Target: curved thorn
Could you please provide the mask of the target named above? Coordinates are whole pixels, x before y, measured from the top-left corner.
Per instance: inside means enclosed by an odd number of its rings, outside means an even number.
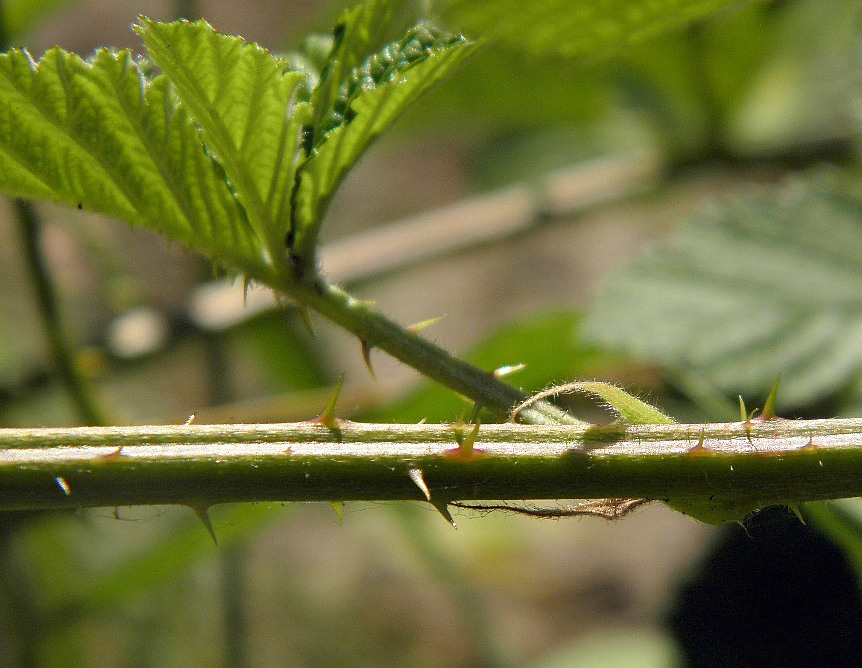
[[[520,364],[502,366],[494,370],[492,373],[493,376],[498,379],[518,372],[524,369],[527,365],[523,363],[518,363]]]
[[[788,507],[796,516],[803,525],[807,525],[804,518],[798,505],[793,505],[789,505]]]
[[[434,499],[436,500],[428,500],[431,504],[455,530],[457,526],[450,513],[448,509],[448,505],[446,501],[440,500]]]
[[[373,369],[370,358],[371,349],[373,348],[373,345],[368,342],[364,340],[360,340],[361,344],[361,352],[363,360],[368,370],[372,377],[376,379],[376,375]]]
[[[768,421],[776,418],[775,408],[776,406],[777,395],[781,380],[781,375],[779,374],[766,400],[765,405],[759,418],[764,421]]]
[[[331,501],[330,503],[337,516],[339,524],[343,524],[343,513],[344,501]]]
[[[212,539],[214,544],[218,546],[216,535],[212,524],[208,514],[208,506],[190,506],[189,507],[203,525]]]
[[[317,417],[314,421],[324,425],[340,442],[342,435],[338,420],[335,416],[336,404],[343,386],[344,378],[343,372],[339,377],[334,390],[325,408]]]
[[[459,450],[462,455],[468,456],[474,454],[474,445],[478,436],[481,422],[477,420],[472,430],[463,438],[459,444]]]
[[[122,451],[124,446],[120,445],[113,451],[107,454],[100,456],[100,459],[109,461],[117,459],[123,456]]]
[[[709,448],[705,447],[704,443],[705,441],[705,432],[702,428],[698,443],[695,446],[688,450],[688,454],[695,454],[707,452],[711,452]]]
[[[303,306],[297,306],[298,311],[300,318],[309,334],[313,337],[316,335],[312,327],[307,307]]]
[[[444,313],[443,315],[430,318],[406,327],[406,330],[414,334],[418,334],[419,332],[436,324],[443,320],[447,316]]]
[[[411,479],[425,496],[426,500],[431,501],[431,493],[424,479],[423,472],[418,468],[412,468],[408,470],[408,474]]]

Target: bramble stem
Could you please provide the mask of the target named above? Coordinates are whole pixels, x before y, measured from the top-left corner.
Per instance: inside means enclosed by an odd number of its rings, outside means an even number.
[[[683,425],[533,426],[509,424],[482,426],[475,444],[476,457],[458,456],[453,425],[382,425],[341,422],[339,437],[317,422],[266,425],[170,426],[0,430],[0,510],[68,508],[157,504],[184,504],[199,507],[235,501],[420,500],[426,497],[410,471],[418,468],[432,498],[444,501],[632,497],[700,503],[722,500],[753,507],[862,495],[862,419]]]

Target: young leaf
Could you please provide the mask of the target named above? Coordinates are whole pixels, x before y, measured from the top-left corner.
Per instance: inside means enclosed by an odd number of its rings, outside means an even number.
[[[384,49],[365,60],[361,67],[355,68],[341,87],[332,109],[321,123],[320,132],[312,152],[300,168],[294,207],[293,254],[306,265],[311,265],[321,219],[332,196],[346,173],[377,136],[420,96],[461,62],[473,49],[463,37],[438,33],[422,23],[412,29],[400,40],[387,45]]]
[[[520,411],[538,400],[563,394],[578,393],[591,395],[599,398],[605,403],[606,407],[628,423],[637,425],[648,424],[673,424],[674,420],[651,405],[629,394],[617,386],[607,383],[595,381],[576,381],[546,389],[531,397],[512,411],[511,419],[514,419]]]
[[[605,345],[625,349],[635,355],[664,364],[684,375],[688,368],[728,395],[758,396],[768,389],[780,371],[784,404],[799,406],[840,390],[857,375],[862,347],[862,303],[858,288],[862,275],[862,206],[859,201],[828,183],[801,182],[772,194],[771,198],[750,199],[703,214],[688,223],[672,243],[644,254],[609,277],[591,305],[584,325],[586,336]]]
[[[529,3],[518,0],[438,0],[442,13],[448,21],[471,34],[483,37],[495,37],[520,50],[526,50],[535,54],[552,53],[571,58],[596,57],[623,46],[641,41],[669,30],[683,26],[719,8],[733,4],[739,0],[606,0],[602,2],[572,2],[568,0],[535,0]]]
[[[253,276],[266,275],[268,268],[262,261],[263,251],[234,195],[224,186],[224,172],[205,152],[194,124],[163,75],[146,82],[128,52],[98,51],[90,63],[55,47],[35,63],[25,51],[15,50],[0,55],[0,190],[6,195],[45,199],[98,212],[159,231],[166,236],[203,251]]]
[[[290,194],[293,188],[302,129],[310,114],[309,104],[297,100],[305,77],[301,72],[285,72],[285,64],[260,46],[245,42],[242,38],[218,34],[206,21],[161,23],[144,19],[138,28],[153,59],[176,86],[178,96],[188,108],[201,128],[206,144],[224,168],[228,180],[245,210],[251,226],[267,250],[266,262],[278,265],[284,254],[285,240],[290,224]]]
[[[329,113],[342,85],[348,78],[353,69],[359,66],[371,52],[383,40],[383,31],[390,25],[395,3],[391,0],[368,0],[358,5],[345,10],[334,27],[332,44],[320,75],[320,82],[315,89],[312,100],[314,111],[314,118],[312,126],[314,134],[313,140],[319,139],[319,129],[325,117]]]

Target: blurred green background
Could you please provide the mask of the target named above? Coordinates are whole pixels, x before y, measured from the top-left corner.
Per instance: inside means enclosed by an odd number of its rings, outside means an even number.
[[[576,378],[608,379],[645,394],[681,421],[734,420],[737,392],[754,408],[783,372],[786,417],[859,416],[862,346],[862,211],[857,150],[862,113],[859,0],[797,0],[739,4],[683,29],[597,58],[573,61],[550,48],[528,52],[514,39],[487,48],[413,110],[363,158],[331,205],[323,241],[343,254],[323,269],[337,275],[350,266],[349,288],[403,325],[446,314],[426,335],[487,369],[526,364],[511,380],[528,391]],[[804,525],[787,509],[770,510],[743,527],[712,528],[653,505],[615,523],[596,519],[540,521],[504,514],[456,514],[457,532],[423,505],[349,503],[341,523],[329,505],[263,504],[213,508],[217,548],[187,508],[103,509],[70,514],[0,516],[0,666],[507,666],[852,665],[862,663],[862,615],[858,576],[862,560],[862,510],[854,501],[806,507]],[[289,307],[213,323],[200,310],[205,295],[214,295],[206,313],[226,314],[241,296],[242,286],[222,290],[209,264],[151,234],[91,215],[40,204],[42,248],[59,295],[63,323],[104,411],[122,424],[234,421],[306,420],[319,412],[340,372],[346,377],[340,412],[357,420],[454,421],[465,402],[381,354],[372,353],[372,378],[352,337],[313,317],[311,334]],[[38,55],[55,44],[86,55],[99,45],[142,49],[130,27],[140,13],[159,20],[203,16],[222,32],[240,34],[275,51],[298,49],[310,31],[327,31],[343,2],[169,2],[6,0],[3,25],[9,42]],[[53,368],[13,212],[3,201],[0,217],[0,425],[77,425],[81,420]],[[385,224],[377,244],[395,254],[419,213],[459,236],[453,208],[468,201],[503,210],[514,187],[543,202],[515,233],[497,234],[399,266],[371,266],[357,240]],[[607,419],[590,406],[574,405],[591,419]]]

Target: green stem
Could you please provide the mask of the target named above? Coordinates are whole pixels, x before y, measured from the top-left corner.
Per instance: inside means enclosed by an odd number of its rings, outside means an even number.
[[[500,417],[506,417],[512,409],[528,398],[524,393],[501,381],[490,372],[478,368],[453,356],[441,348],[369,308],[368,304],[352,297],[335,286],[324,283],[307,283],[291,281],[280,286],[283,292],[296,299],[301,305],[312,309],[354,334],[366,345],[379,348],[428,377],[433,379],[468,398]],[[585,423],[547,403],[538,402],[518,415],[520,420],[534,424],[556,424],[585,425]]]
[[[17,198],[14,202],[14,208],[20,227],[24,244],[25,258],[30,270],[36,293],[38,305],[53,361],[82,422],[91,425],[104,425],[110,422],[103,414],[87,381],[79,369],[75,360],[73,347],[65,337],[56,293],[42,251],[40,240],[41,222],[31,202]]]
[[[159,504],[184,504],[199,508],[223,502],[252,501],[377,500],[423,500],[425,496],[410,471],[418,468],[435,501],[645,497],[682,504],[724,503],[752,508],[862,495],[862,419],[683,425],[535,426],[508,424],[482,426],[474,446],[477,456],[458,455],[453,425],[378,425],[341,422],[336,434],[318,422],[271,425],[173,426],[0,430],[0,510],[67,508]]]

